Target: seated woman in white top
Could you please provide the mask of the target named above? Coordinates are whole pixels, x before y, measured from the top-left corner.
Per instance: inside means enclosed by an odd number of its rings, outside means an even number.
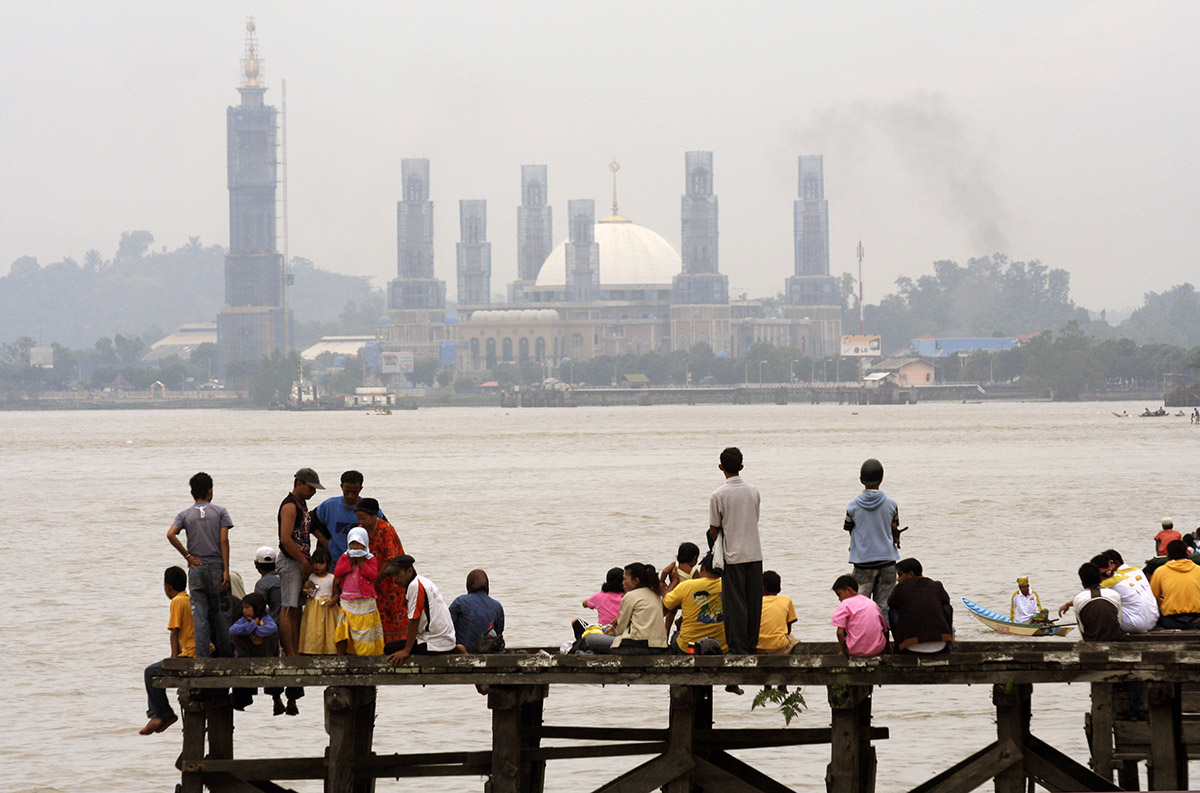
[[[585,639],[585,649],[595,653],[607,653],[627,655],[646,655],[666,652],[668,639],[663,619],[664,612],[660,594],[658,574],[651,564],[633,563],[624,567],[623,586],[625,591],[616,623],[616,636],[610,636],[599,633],[588,634]]]

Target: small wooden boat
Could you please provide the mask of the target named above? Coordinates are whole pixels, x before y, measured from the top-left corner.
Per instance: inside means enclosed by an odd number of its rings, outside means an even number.
[[[1061,626],[1043,623],[1016,623],[1000,613],[981,606],[964,597],[962,601],[972,615],[984,624],[998,632],[1018,636],[1066,636],[1074,626],[1070,625]]]

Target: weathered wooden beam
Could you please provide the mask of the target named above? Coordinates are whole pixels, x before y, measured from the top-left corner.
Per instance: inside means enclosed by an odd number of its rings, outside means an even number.
[[[1187,751],[1183,736],[1180,692],[1178,684],[1159,682],[1146,684],[1150,746],[1148,761],[1148,789],[1153,790],[1186,790],[1188,785]]]
[[[588,745],[578,746],[541,747],[527,750],[526,755],[531,758],[543,761],[551,760],[644,755],[649,754],[661,754],[669,750],[669,744],[665,741],[659,742],[644,742]]]
[[[206,720],[203,693],[190,689],[184,689],[180,691],[179,699],[182,716],[183,748],[178,761],[178,766],[182,772],[179,793],[202,793],[203,783],[200,775],[186,770],[189,764],[203,759],[204,755]]]
[[[705,754],[703,758],[709,766],[717,768],[737,779],[741,784],[748,785],[754,790],[764,793],[793,793],[792,789],[772,779],[757,769],[723,751],[716,751]],[[726,788],[716,787],[712,793],[721,793]],[[698,767],[701,758],[697,758]]]
[[[870,742],[871,702],[871,686],[828,686],[827,694],[831,710],[831,761],[827,767],[826,784],[828,793],[872,793],[874,786],[874,752]]]
[[[705,694],[704,689],[692,686],[676,685],[670,687],[670,703],[668,748],[666,756],[686,759],[695,765],[694,750],[694,737],[698,722],[697,714],[698,706]],[[689,773],[690,767],[675,778],[668,780],[663,789],[664,793],[690,793],[691,785]]]
[[[969,793],[1008,769],[1022,761],[1022,751],[1012,740],[996,741],[976,752],[922,784],[910,790],[909,793]]]
[[[634,768],[622,775],[596,789],[592,793],[655,793],[666,784],[689,772],[695,765],[694,757],[674,754],[664,754]]]
[[[205,715],[207,727],[209,751],[208,757],[218,759],[228,759],[234,756],[233,744],[234,722],[233,702],[229,690],[210,690],[205,692]]]
[[[1027,735],[1022,749],[1026,771],[1036,782],[1054,793],[1070,793],[1078,791],[1120,791],[1121,788],[1051,746],[1032,735]]]
[[[491,686],[488,693],[488,706],[492,711],[491,793],[540,793],[544,785],[545,760],[527,755],[527,751],[539,747],[544,698],[549,691],[545,685],[528,685],[516,688]]]
[[[187,764],[187,770],[206,776],[222,774],[230,774],[243,780],[256,782],[270,780],[311,779],[323,779],[325,775],[325,759],[320,757],[288,758],[238,759],[219,759],[207,758],[197,762]]]
[[[994,685],[992,698],[996,708],[997,730],[997,742],[1003,744],[1010,742],[1019,747],[1024,746],[1029,733],[1032,685],[1016,683],[1009,685]],[[995,776],[995,793],[1024,793],[1027,774],[1022,756],[1022,761],[1009,765]]]
[[[1095,683],[1091,685],[1091,699],[1090,718],[1087,725],[1087,730],[1092,769],[1102,778],[1111,782],[1114,768],[1114,725],[1113,702],[1113,684]]]
[[[345,687],[330,686],[325,691],[326,720],[330,738],[326,763],[326,793],[371,793],[374,789],[374,777],[355,774],[355,766],[360,760],[370,754],[375,710],[376,688],[367,686]]]
[[[491,768],[492,751],[459,751],[431,753],[372,755],[361,759],[355,766],[356,774],[367,775],[377,778],[398,778],[414,776],[478,776],[487,775]]]

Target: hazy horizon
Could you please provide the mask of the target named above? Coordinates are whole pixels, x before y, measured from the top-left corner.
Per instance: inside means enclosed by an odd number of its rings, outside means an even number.
[[[25,254],[47,263],[97,247],[110,257],[123,230],[146,229],[171,249],[197,234],[205,244],[228,244],[224,108],[237,102],[245,17],[255,16],[270,104],[280,107],[280,78],[288,80],[289,251],[332,271],[369,276],[378,287],[396,274],[395,212],[403,157],[428,157],[435,210],[436,270],[454,296],[459,199],[486,198],[495,294],[516,277],[515,238],[521,164],[546,163],[557,241],[564,237],[566,200],[593,197],[602,215],[610,202],[609,159],[620,160],[620,212],[679,246],[684,151],[712,149],[720,208],[720,264],[734,294],[774,295],[792,271],[792,215],[798,154],[824,154],[833,274],[856,270],[855,244],[864,241],[866,301],[875,303],[901,275],[923,275],[937,259],[965,260],[995,252],[1068,270],[1076,304],[1122,311],[1141,303],[1142,294],[1196,279],[1190,255],[1200,241],[1193,208],[1200,197],[1200,156],[1189,138],[1200,111],[1195,52],[1200,39],[1200,7],[1109,2],[958,4],[728,8],[714,3],[612,4],[588,8],[522,3],[501,6],[452,3],[334,15],[311,3],[230,3],[212,9],[122,1],[107,4],[102,18],[74,3],[52,2],[11,9],[13,40],[0,56],[7,186],[0,203],[0,271]]]

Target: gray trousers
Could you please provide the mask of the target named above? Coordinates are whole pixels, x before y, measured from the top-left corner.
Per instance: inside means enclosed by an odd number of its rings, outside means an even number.
[[[884,615],[888,616],[888,599],[896,584],[896,567],[894,563],[882,567],[874,568],[867,568],[854,565],[853,574],[858,584],[858,590],[859,594],[873,599]]]
[[[763,587],[763,561],[725,565],[722,575],[722,610],[729,654],[755,654],[757,646],[761,622]]]

